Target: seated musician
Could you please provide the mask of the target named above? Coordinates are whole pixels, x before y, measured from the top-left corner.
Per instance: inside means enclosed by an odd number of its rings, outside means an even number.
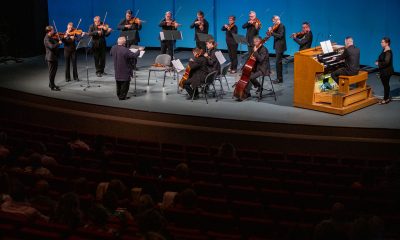
[[[250,76],[250,81],[254,87],[258,88],[257,89],[256,93],[259,93],[261,90],[261,85],[257,79],[259,77],[269,75],[270,73],[269,53],[267,48],[262,44],[262,40],[261,37],[257,36],[253,38],[253,46],[254,46],[252,50],[253,56],[256,60],[255,67],[254,65],[253,71]],[[250,91],[251,87],[249,83],[247,90],[248,94],[248,98],[250,95]]]
[[[188,99],[192,99],[194,93],[194,98],[198,98],[198,94],[197,87],[201,85],[208,73],[209,69],[207,64],[207,60],[201,48],[194,48],[193,51],[194,58],[191,58],[189,62],[190,69],[190,74],[188,79],[184,84],[184,88],[188,93],[189,94]]]
[[[217,52],[216,45],[217,45],[214,39],[209,39],[206,43],[207,50],[205,54],[204,55],[207,59],[207,64],[209,68],[209,72],[217,71],[217,74],[219,74],[221,70],[221,66],[215,54]]]
[[[311,31],[310,24],[309,22],[303,22],[302,27],[302,31],[298,33],[293,33],[291,36],[295,42],[299,45],[299,51],[305,50],[306,49],[311,48],[312,43],[313,39],[313,35]]]
[[[360,50],[354,46],[353,38],[351,37],[346,37],[345,42],[345,49],[342,55],[332,58],[332,60],[337,61],[345,60],[345,67],[339,69],[330,74],[332,75],[331,76],[336,83],[338,83],[339,77],[340,75],[347,76],[352,76],[357,75],[360,69]]]

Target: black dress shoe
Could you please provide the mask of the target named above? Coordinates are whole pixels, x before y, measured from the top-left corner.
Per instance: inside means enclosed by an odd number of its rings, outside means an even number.
[[[261,87],[258,87],[256,91],[257,94],[261,92]]]
[[[108,73],[104,72],[102,72],[102,75],[108,75]]]
[[[130,97],[127,97],[123,98],[119,98],[119,100],[125,100],[130,99]]]
[[[50,88],[52,89],[50,90],[55,91],[60,91],[61,90],[58,86],[54,86]]]
[[[102,74],[100,73],[95,74],[98,76],[96,77],[102,77]]]
[[[82,81],[78,78],[73,79],[76,81]]]
[[[70,79],[66,79],[66,82],[70,82],[72,80]]]
[[[272,83],[275,84],[279,84],[283,83],[283,80],[273,80]]]

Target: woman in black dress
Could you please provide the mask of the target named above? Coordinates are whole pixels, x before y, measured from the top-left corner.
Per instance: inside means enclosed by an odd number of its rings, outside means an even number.
[[[390,87],[389,82],[391,77],[394,73],[393,62],[393,55],[390,46],[390,38],[386,37],[384,37],[381,41],[381,45],[383,49],[382,53],[379,55],[378,60],[374,63],[378,66],[380,74],[380,78],[384,88],[384,98],[378,103],[381,104],[386,104],[390,102],[391,101],[390,94]]]

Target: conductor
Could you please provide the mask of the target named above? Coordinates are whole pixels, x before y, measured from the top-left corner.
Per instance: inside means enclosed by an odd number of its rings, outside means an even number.
[[[129,89],[131,77],[133,77],[133,60],[137,59],[141,51],[138,51],[135,53],[131,52],[126,46],[126,37],[119,37],[116,45],[113,46],[110,52],[113,58],[116,84],[117,95],[120,100],[124,100],[128,99],[127,94]],[[144,49],[139,49],[140,50]]]

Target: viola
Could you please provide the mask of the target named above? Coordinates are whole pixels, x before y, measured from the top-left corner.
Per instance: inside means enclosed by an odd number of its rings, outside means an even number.
[[[226,24],[229,26],[225,28],[229,31],[235,26],[235,23],[231,23],[233,24]]]
[[[251,24],[255,26],[257,26],[258,25],[260,29],[262,26],[261,21],[257,18],[254,19],[256,20],[253,20]]]
[[[54,33],[51,37],[52,39],[59,40],[63,38],[65,38],[65,33],[59,32]]]
[[[296,38],[294,37],[299,38],[305,37],[303,36],[306,35],[306,32],[302,31],[303,32],[293,33],[291,36],[291,38]]]
[[[129,20],[127,22],[132,25],[133,24],[140,24],[145,22],[145,21],[140,19],[136,17],[135,17],[133,18],[132,18]]]
[[[173,26],[174,28],[178,28],[177,27],[182,25],[178,23],[174,20],[168,20],[164,21],[168,24],[170,25],[168,26]]]
[[[101,24],[97,26],[98,29],[107,30],[108,30],[109,26],[108,24]]]
[[[80,29],[76,29],[74,28],[67,34],[70,36],[81,35],[83,32],[84,31]]]
[[[248,94],[247,91],[247,87],[250,80],[251,73],[253,72],[256,62],[256,57],[255,59],[254,54],[254,50],[247,60],[244,66],[243,65],[242,74],[240,80],[236,83],[235,88],[233,94],[233,96],[240,100],[244,100],[246,99]],[[259,48],[268,40],[270,36],[267,35],[260,43],[257,47],[257,49]]]

